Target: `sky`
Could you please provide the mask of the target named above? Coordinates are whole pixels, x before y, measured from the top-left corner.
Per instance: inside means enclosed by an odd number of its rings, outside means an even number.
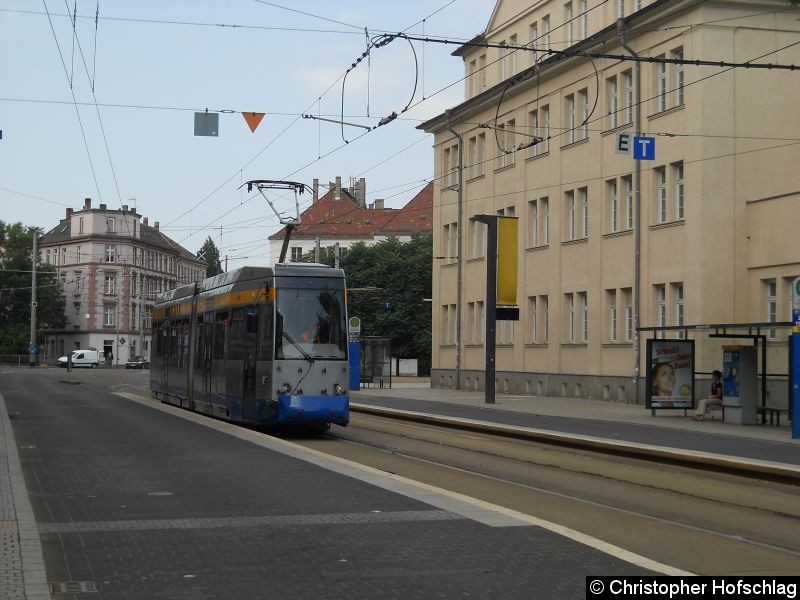
[[[327,183],[339,175],[346,186],[352,177],[366,179],[367,203],[383,198],[387,207],[401,208],[433,177],[433,137],[415,127],[463,100],[463,62],[450,54],[459,46],[396,40],[375,49],[352,70],[373,36],[398,31],[465,42],[484,30],[495,4],[494,0],[317,1],[301,0],[138,0],[2,0],[0,12],[0,220],[51,230],[69,207],[80,210],[86,197],[115,209],[126,203],[191,252],[196,252],[209,235],[233,267],[268,264],[266,238],[281,228],[277,217],[263,197],[239,187],[248,180],[261,179]],[[218,137],[194,136],[194,112],[219,113]],[[393,111],[398,113],[411,106],[390,124],[371,130],[302,117],[312,115],[373,127]],[[292,192],[270,193],[277,212],[291,216],[296,208]],[[252,133],[242,112],[267,113]],[[310,193],[299,196],[301,212],[311,201]]]

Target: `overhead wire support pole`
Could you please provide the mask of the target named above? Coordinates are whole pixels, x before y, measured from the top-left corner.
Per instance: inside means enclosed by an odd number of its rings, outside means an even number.
[[[633,302],[634,367],[633,380],[634,393],[637,403],[639,398],[640,371],[641,355],[641,335],[639,331],[641,314],[641,176],[641,160],[635,160],[635,166],[634,185],[635,189],[634,196],[635,200],[634,213],[634,279]],[[634,128],[637,135],[641,135],[641,63],[637,61],[635,65],[635,123]],[[619,18],[616,22],[621,46],[633,56],[639,58],[638,54],[628,45],[625,39],[625,22],[623,18]]]

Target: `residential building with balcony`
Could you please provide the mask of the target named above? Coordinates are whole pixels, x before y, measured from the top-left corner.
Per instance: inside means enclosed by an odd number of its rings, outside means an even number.
[[[39,248],[42,262],[54,266],[64,289],[67,326],[62,331],[46,331],[45,356],[52,360],[74,349],[95,348],[105,356],[113,354],[113,364],[123,364],[131,357],[138,355],[150,357],[151,310],[159,293],[184,284],[202,280],[205,276],[206,263],[159,231],[158,221],[152,225],[133,208],[123,205],[118,209],[109,209],[105,203],[92,209],[91,199],[86,198],[82,210],[67,208],[65,218],[40,239]]]

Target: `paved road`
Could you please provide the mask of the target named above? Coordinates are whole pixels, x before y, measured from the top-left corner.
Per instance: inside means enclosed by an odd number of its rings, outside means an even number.
[[[647,574],[660,566],[591,541],[560,535],[522,516],[309,452],[290,442],[165,406],[121,397],[106,388],[142,389],[146,374],[95,370],[74,376],[85,384],[63,384],[64,371],[15,369],[0,373],[0,410],[4,446],[0,446],[0,510],[3,539],[17,539],[17,545],[5,543],[0,550],[0,572],[6,575],[2,598],[46,598],[46,584],[58,589],[96,588],[102,598],[138,599],[153,598],[479,598],[585,597],[584,575]],[[35,549],[26,552],[32,529],[38,533],[43,564],[37,564]],[[33,509],[29,515],[18,511],[21,486]]]

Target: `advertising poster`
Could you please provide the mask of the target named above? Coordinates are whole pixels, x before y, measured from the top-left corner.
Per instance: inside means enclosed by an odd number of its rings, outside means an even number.
[[[647,373],[647,408],[658,409],[689,409],[694,407],[694,340],[657,340],[649,339],[647,343],[648,368]]]

